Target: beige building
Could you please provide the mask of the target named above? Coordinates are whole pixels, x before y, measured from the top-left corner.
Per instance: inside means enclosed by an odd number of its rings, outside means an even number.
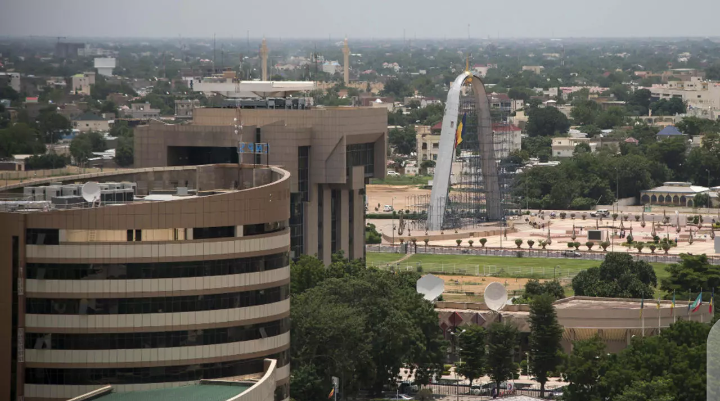
[[[530,71],[536,74],[541,74],[544,69],[544,67],[542,66],[522,66],[522,71]]]
[[[640,198],[640,204],[668,205],[693,207],[694,203],[694,198],[697,194],[710,192],[709,188],[700,186],[695,186],[688,182],[665,182],[662,186],[643,191],[641,191]]]
[[[289,371],[289,318],[290,173],[277,167],[219,164],[199,166],[167,167],[49,178],[25,187],[21,184],[7,186],[0,209],[0,271],[3,275],[0,301],[0,373],[0,399],[34,401],[66,400],[110,385],[115,392],[141,391],[194,384],[201,379],[261,377],[268,372],[267,359],[276,361],[270,385],[280,400],[287,398]],[[98,181],[98,196],[91,207],[78,195],[87,180]]]
[[[195,109],[201,107],[199,100],[195,99],[191,99],[187,100],[175,100],[175,118],[192,118],[194,108]]]
[[[132,103],[130,109],[126,111],[126,116],[135,119],[156,119],[160,117],[160,109],[152,109],[150,102],[144,103]]]
[[[80,115],[72,120],[73,127],[77,129],[81,132],[87,132],[91,131],[102,132],[109,131],[110,127],[110,120],[101,116],[96,115],[88,112]]]
[[[693,76],[686,81],[670,81],[666,84],[654,85],[650,88],[652,99],[657,100],[662,99],[681,98],[689,107],[694,108],[708,110],[715,110],[720,108],[720,83],[705,81],[700,77]]]
[[[654,302],[645,302],[644,321],[640,317],[641,299],[597,298],[576,296],[555,301],[558,322],[564,329],[561,344],[566,353],[571,353],[574,341],[589,339],[596,335],[604,341],[608,352],[615,353],[626,348],[633,337],[651,336],[656,335],[663,329],[668,327],[677,319],[711,322],[713,316],[704,305],[700,311],[687,315],[687,301],[678,301],[676,309],[671,307],[671,301],[661,301],[660,309],[656,308]],[[452,340],[454,330],[470,325],[478,325],[486,327],[498,320],[498,313],[489,310],[484,303],[436,302],[436,309],[438,313],[440,326],[448,340]],[[499,313],[503,322],[509,322],[517,326],[521,333],[529,333],[529,305],[506,305]]]
[[[564,137],[556,137],[552,139],[552,157],[559,158],[565,158],[573,156],[576,146],[582,143],[588,144],[593,153],[598,151],[602,147],[607,147],[615,151],[619,151],[619,140],[611,140],[600,138],[586,138]]]
[[[76,94],[89,95],[92,93],[90,87],[95,84],[95,72],[85,72],[85,73],[73,75],[72,78],[72,86],[71,91]]]
[[[333,253],[342,250],[349,259],[364,258],[365,186],[371,178],[385,177],[386,155],[387,114],[384,109],[362,108],[333,108],[294,110],[201,108],[194,111],[192,125],[154,125],[142,126],[135,129],[135,167],[148,167],[196,165],[220,162],[238,163],[238,143],[269,143],[269,155],[242,154],[239,161],[277,164],[291,173],[291,257],[296,258],[303,254],[316,255],[329,265]]]

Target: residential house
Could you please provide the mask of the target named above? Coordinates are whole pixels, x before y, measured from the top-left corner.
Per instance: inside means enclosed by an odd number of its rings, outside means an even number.
[[[522,71],[530,71],[536,74],[541,74],[544,69],[544,67],[542,66],[522,66]]]
[[[72,80],[72,86],[71,91],[76,94],[89,95],[91,94],[91,85],[95,84],[95,72],[85,72],[85,73],[73,75]]]
[[[513,152],[521,149],[521,136],[522,130],[517,126],[511,124],[493,123],[492,126],[494,142],[494,148],[497,159],[502,159],[508,157]]]
[[[189,99],[187,100],[175,100],[175,117],[180,118],[192,118],[193,110],[200,107],[200,100],[196,99]]]
[[[105,131],[109,131],[110,127],[110,119],[105,118],[92,113],[87,112],[77,117],[72,121],[74,128],[78,129],[81,132],[98,131],[102,132]]]
[[[657,133],[656,137],[658,141],[664,140],[670,138],[687,137],[683,133],[679,131],[676,127],[672,125],[668,125]]]
[[[720,83],[705,81],[701,78],[692,76],[686,81],[671,81],[666,84],[658,84],[654,85],[650,88],[651,94],[651,99],[654,101],[662,99],[668,100],[672,98],[681,98],[687,105],[689,109],[716,110],[720,109]]]
[[[127,110],[125,114],[135,119],[146,119],[159,118],[160,114],[160,109],[153,109],[148,101],[145,103],[132,103],[130,110]]]

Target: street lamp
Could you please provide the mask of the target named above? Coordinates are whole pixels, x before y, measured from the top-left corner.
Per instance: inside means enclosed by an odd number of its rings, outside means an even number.
[[[394,208],[394,203],[395,197],[393,197],[391,201],[391,215],[392,235],[392,244],[394,248],[395,227],[394,220],[395,211]]]
[[[616,201],[617,209],[616,213],[619,213],[619,171],[617,167],[615,167],[616,175]]]

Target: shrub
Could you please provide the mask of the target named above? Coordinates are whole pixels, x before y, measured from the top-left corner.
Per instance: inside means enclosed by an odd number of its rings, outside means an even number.
[[[472,247],[474,243],[475,242],[471,239],[467,241],[469,242],[468,243],[470,247]]]
[[[430,240],[427,238],[426,238],[423,240],[425,244],[425,247],[427,247]]]
[[[461,239],[457,239],[456,242],[457,246],[459,247],[461,245],[462,241]]]
[[[654,254],[654,253],[657,248],[658,247],[654,244],[651,244],[649,247],[649,248],[653,254]]]
[[[587,213],[584,212],[581,214],[582,220],[585,220],[587,216]]]
[[[479,241],[482,247],[485,247],[485,245],[487,241],[487,239],[485,238],[481,238]]]
[[[600,247],[602,247],[603,251],[607,251],[607,248],[610,247],[611,243],[607,241],[604,241],[600,243]]]
[[[580,242],[573,242],[573,247],[577,250],[579,250],[580,245],[581,246]]]
[[[574,246],[574,242],[570,241],[572,242],[568,242],[567,245],[568,248],[573,248]]]
[[[632,244],[634,241],[634,236],[633,238],[632,234],[630,234],[626,237],[626,241],[628,244]]]
[[[570,215],[571,219],[575,219],[576,214],[575,213],[571,213]]]
[[[529,248],[532,248],[535,243],[535,241],[534,241],[530,239],[531,240],[527,240],[527,245],[528,243]]]
[[[635,247],[638,251],[638,253],[642,253],[641,252],[644,247],[644,244],[641,242],[637,242],[636,244],[635,242]]]
[[[613,213],[611,216],[614,222],[618,217],[618,214],[617,213]]]
[[[365,228],[365,235],[366,243],[371,244],[379,244],[383,241],[381,236],[376,229],[375,225],[371,223],[368,223]]]
[[[590,251],[595,244],[593,243],[595,242],[589,241],[585,243],[585,244],[589,251]]]
[[[639,221],[641,217],[642,216],[635,215],[634,217],[636,221]]]
[[[565,219],[567,214],[566,212],[561,212],[560,214],[560,218],[563,219]]]
[[[521,239],[517,239],[514,241],[517,246],[518,249],[520,249],[523,243],[523,240]]]
[[[546,249],[547,244],[548,245],[546,241],[545,240],[541,240],[540,239],[539,244],[542,248],[542,249]]]

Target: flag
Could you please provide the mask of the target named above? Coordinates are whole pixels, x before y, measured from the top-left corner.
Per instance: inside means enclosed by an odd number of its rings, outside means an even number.
[[[709,306],[709,313],[713,314],[714,298],[714,290],[713,288]]]
[[[455,145],[456,148],[463,140],[463,136],[465,131],[465,125],[467,112],[463,116],[462,121],[458,124],[456,132]]]
[[[640,316],[642,319],[644,307],[644,295],[641,301]]]
[[[698,311],[700,307],[702,304],[702,290],[696,299],[690,306],[691,311],[694,312]]]
[[[675,289],[673,292],[673,296],[672,301],[671,308],[674,309],[676,305],[675,298]]]
[[[333,388],[330,393],[328,397],[328,399],[333,398],[335,390],[334,387]]]

